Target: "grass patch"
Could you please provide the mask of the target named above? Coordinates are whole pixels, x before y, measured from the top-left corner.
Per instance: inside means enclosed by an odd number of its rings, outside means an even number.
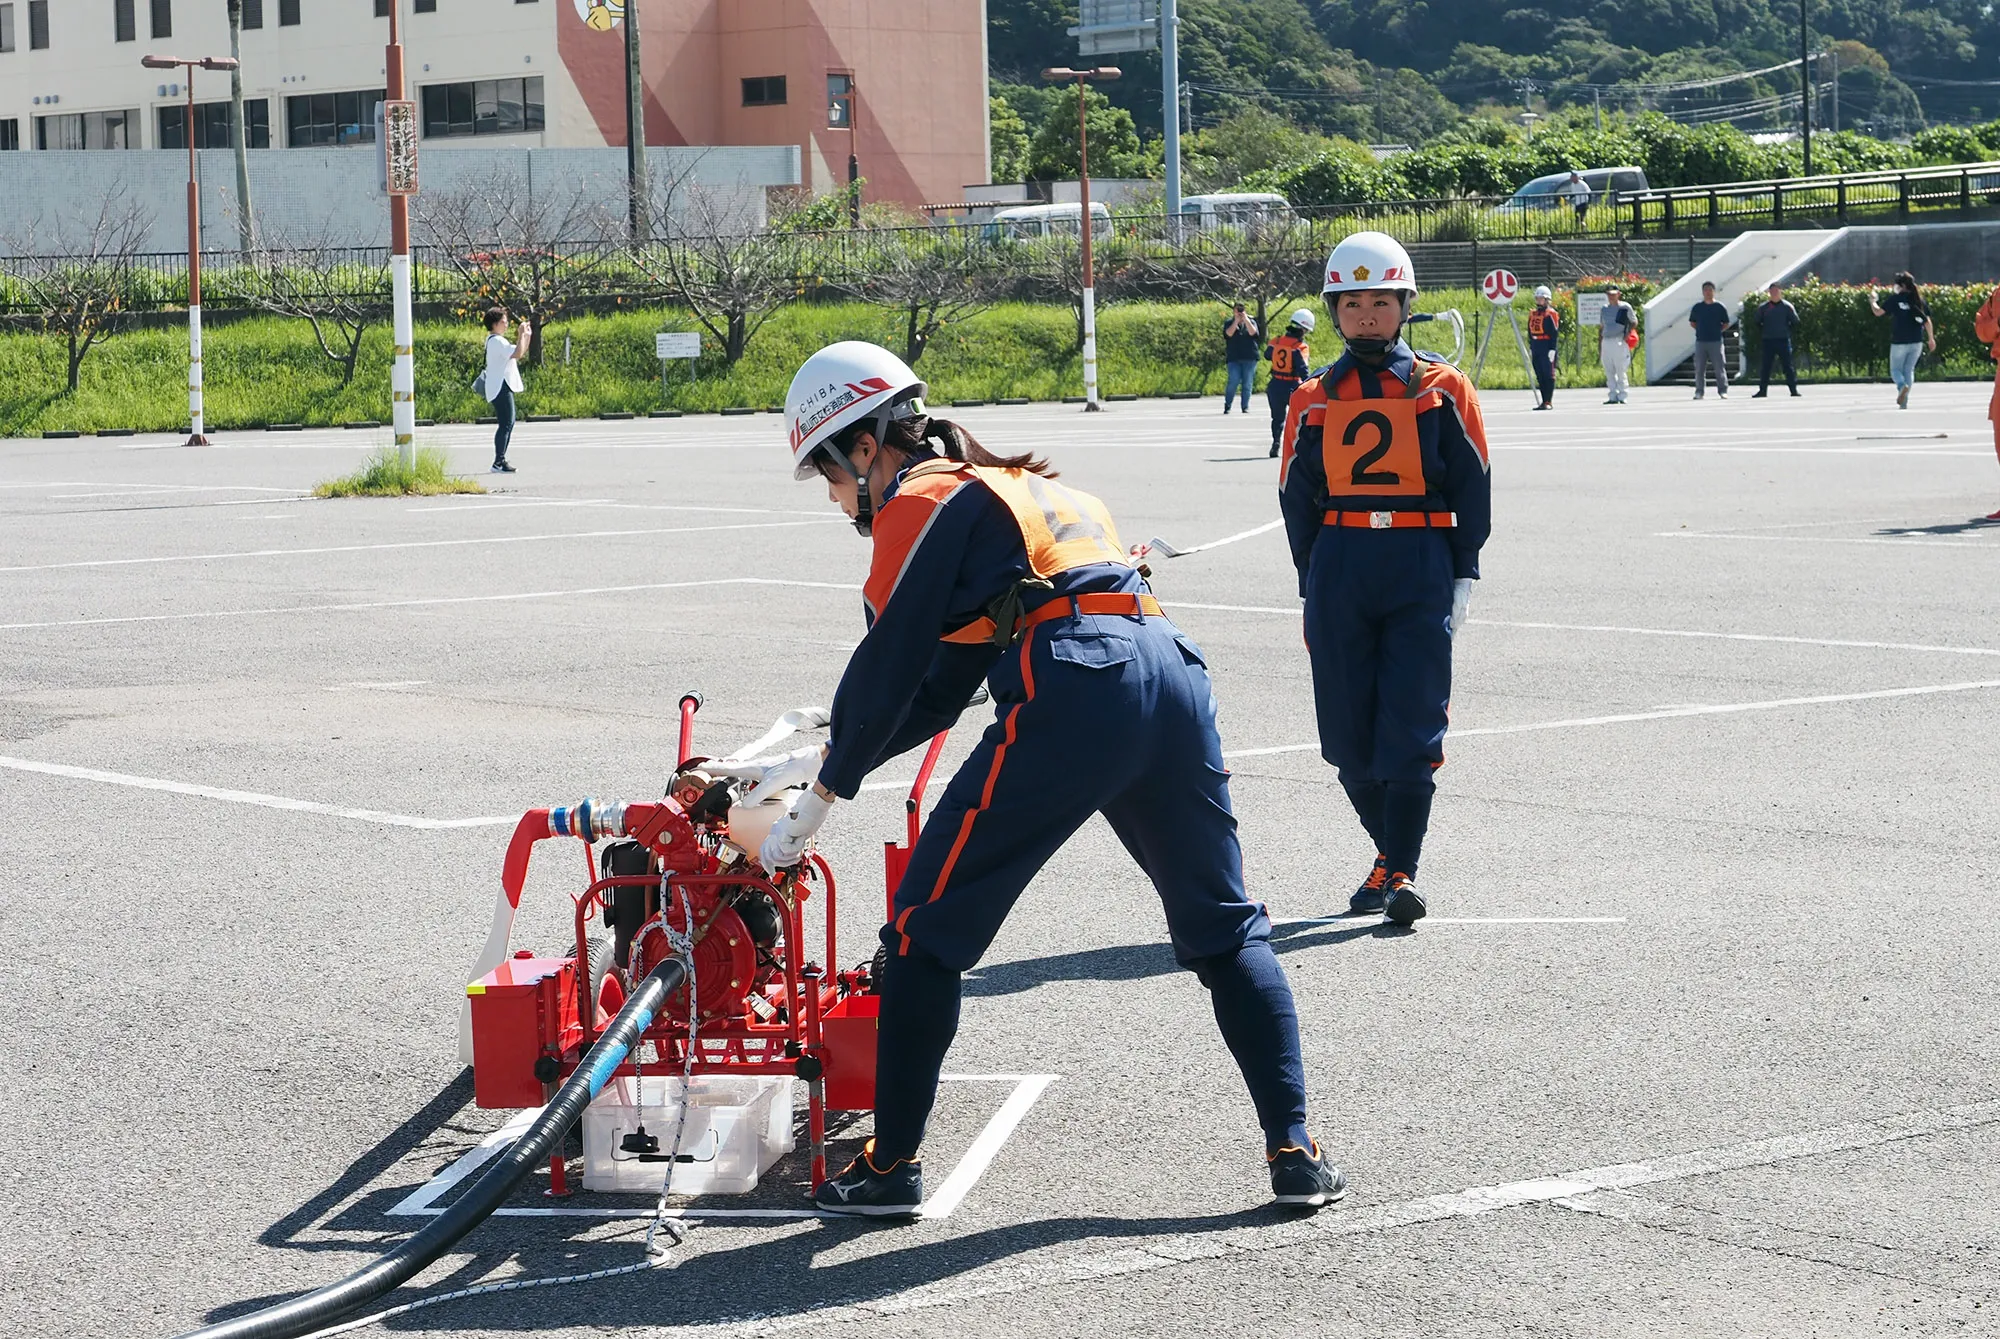
[[[405,466],[397,448],[384,447],[377,450],[361,470],[314,485],[314,495],[321,498],[366,497],[485,493],[485,487],[477,480],[450,473],[445,452],[438,448],[424,447],[417,449],[413,466]]]

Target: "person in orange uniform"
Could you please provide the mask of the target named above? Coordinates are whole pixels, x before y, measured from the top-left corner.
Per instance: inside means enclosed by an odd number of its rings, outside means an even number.
[[[1290,404],[1280,468],[1280,505],[1300,584],[1321,746],[1376,850],[1373,869],[1349,901],[1352,911],[1382,910],[1392,922],[1409,926],[1428,909],[1415,883],[1448,722],[1453,640],[1462,626],[1490,524],[1491,492],[1485,429],[1476,391],[1459,369],[1432,355],[1415,353],[1400,337],[1417,289],[1410,257],[1400,244],[1380,232],[1361,232],[1341,241],[1329,257],[1323,293],[1347,348],[1338,360],[1302,385]]]
[[[1272,426],[1271,457],[1277,458],[1290,397],[1310,374],[1310,350],[1307,339],[1316,326],[1316,318],[1310,310],[1302,307],[1294,312],[1284,333],[1269,344],[1265,356],[1272,366],[1267,390]]]
[[[1534,290],[1535,305],[1527,317],[1531,359],[1540,397],[1536,410],[1552,410],[1561,321],[1559,313],[1552,305],[1552,290],[1543,284]]]
[[[798,479],[819,478],[874,549],[863,592],[868,626],[833,695],[828,745],[711,770],[756,779],[761,788],[803,787],[759,849],[765,870],[795,867],[837,798],[854,798],[868,772],[950,725],[984,679],[997,714],[923,826],[883,929],[874,1137],[854,1161],[814,1189],[814,1203],[831,1212],[905,1218],[921,1211],[922,1179],[917,1154],[959,1018],[962,973],[977,964],[1029,881],[1092,815],[1100,812],[1159,892],[1176,959],[1199,979],[1257,1112],[1275,1201],[1308,1210],[1340,1198],[1345,1181],[1305,1130],[1304,1068],[1293,995],[1270,943],[1265,907],[1247,898],[1210,677],[1199,649],[1162,614],[1100,500],[1057,480],[1046,460],[994,455],[958,426],[927,414],[922,380],[894,354],[865,342],[840,342],[815,353],[796,374],[787,396],[792,466]]]
[[[2000,456],[2000,289],[1996,289],[1975,313],[1975,332],[1978,338],[1989,345],[1989,354],[1996,362],[1994,395],[1989,403],[1989,418],[1993,424],[1996,454]],[[2000,521],[2000,508],[1985,517],[1991,521]]]

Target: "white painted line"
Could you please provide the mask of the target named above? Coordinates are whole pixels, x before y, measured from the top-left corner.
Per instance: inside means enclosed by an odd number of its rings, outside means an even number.
[[[1426,926],[1437,925],[1561,925],[1626,924],[1626,917],[1426,917],[1420,923]],[[1371,914],[1348,914],[1320,917],[1272,918],[1273,926],[1296,925],[1390,924]]]
[[[956,1083],[1011,1082],[1014,1088],[937,1190],[926,1199],[921,1217],[932,1221],[948,1218],[974,1187],[1042,1092],[1060,1076],[1045,1074],[943,1074],[939,1082]],[[385,1216],[436,1216],[446,1211],[435,1205],[446,1193],[506,1151],[523,1134],[542,1109],[536,1108],[519,1112],[440,1173],[385,1211]],[[544,1218],[652,1219],[655,1207],[564,1206],[502,1207],[493,1216]],[[816,1209],[686,1207],[669,1210],[666,1216],[685,1219],[784,1220],[845,1217]]]
[[[798,527],[846,523],[843,517],[827,517],[818,519],[701,526],[579,532],[557,532],[512,536],[479,537],[441,540],[409,541],[288,549],[273,549],[133,558],[101,559],[0,567],[0,573],[12,573],[257,558],[313,556],[341,553],[392,551],[448,547],[545,542]]]
[[[405,508],[406,514],[473,514],[482,512],[570,506],[629,510],[787,516],[830,520],[828,509],[806,510],[684,504],[660,504],[624,502],[613,499],[557,499],[533,497],[510,497],[482,499],[466,495],[468,500],[454,504]]]
[[[1979,527],[1962,537],[1938,535],[1890,537],[1842,537],[1683,531],[1659,532],[1653,537],[1691,539],[1834,544],[1951,547],[1963,550],[1985,548],[2000,553],[2000,545],[1978,538],[1981,533],[2000,532],[2000,525]]]
[[[471,828],[517,824],[520,815],[454,819],[436,819],[341,806],[257,793],[17,758],[0,756],[0,769],[163,792],[265,808],[322,815],[397,827],[428,830]]]
[[[2000,688],[2000,680],[1876,690],[1849,694],[1833,694],[1729,704],[1700,704],[1630,713],[1512,725],[1450,729],[1447,738],[1454,739],[1479,736],[1493,736],[1670,719],[1783,709],[1796,707],[1923,696]],[[1317,742],[1250,749],[1224,751],[1224,759],[1319,751]]]
[[[1123,1238],[1116,1246],[995,1262],[890,1295],[829,1296],[820,1308],[778,1318],[745,1311],[741,1321],[703,1329],[716,1339],[742,1339],[958,1305],[1004,1295],[1047,1293],[1056,1288],[1313,1246],[1334,1238],[1359,1237],[1539,1204],[1557,1205],[1580,1196],[1767,1166],[2000,1124],[2000,1101],[1985,1101],[1807,1131],[1639,1162],[1575,1170],[1523,1180],[1379,1204],[1352,1204],[1316,1214],[1222,1232],[1165,1234]]]
[[[91,618],[0,625],[0,632],[263,616],[357,611],[552,599],[569,599],[587,596],[735,585],[773,586],[852,591],[863,589],[855,584],[749,577],[736,577],[564,590],[507,593],[469,596],[429,597],[391,600]]]
[[[113,490],[105,493],[78,495],[83,496],[115,496],[125,492],[230,491],[300,494],[297,488],[242,485],[179,485],[132,482],[88,481],[58,481],[54,482],[34,482],[0,483],[0,489],[71,488],[85,488]]]
[[[1818,646],[1836,648],[1871,649],[1982,656],[2000,656],[2000,648],[1803,637],[1798,636],[1651,628],[1610,625],[1573,625],[1556,623],[1469,618],[1471,625],[1527,629],[1694,639],[1705,639]]]
[[[327,685],[327,691],[372,690],[389,690],[425,686],[433,682],[425,680],[411,680],[407,681],[357,681],[343,684]]]

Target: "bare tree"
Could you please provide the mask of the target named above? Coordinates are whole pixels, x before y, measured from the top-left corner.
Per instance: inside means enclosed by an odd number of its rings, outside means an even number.
[[[655,192],[655,236],[664,239],[634,250],[630,261],[656,296],[686,304],[695,319],[723,349],[726,363],[733,366],[766,320],[798,295],[800,239],[790,234],[765,230],[753,207],[744,198],[676,182],[668,189]]]
[[[969,238],[934,235],[927,230],[885,230],[853,267],[860,272],[839,286],[856,298],[895,313],[902,328],[904,362],[914,366],[937,331],[993,304],[1001,296],[1002,282]]]
[[[389,315],[390,278],[384,261],[373,259],[340,259],[341,253],[318,238],[300,241],[266,229],[265,244],[230,280],[246,302],[265,312],[307,320],[322,353],[340,368],[342,388],[352,383],[365,330]]]
[[[1242,301],[1251,308],[1261,329],[1268,325],[1269,308],[1289,295],[1313,291],[1320,259],[1306,230],[1280,222],[1243,227],[1227,227],[1204,231],[1187,239],[1172,267],[1162,271],[1176,288],[1193,297],[1211,297],[1224,302]]]
[[[93,346],[113,331],[120,315],[132,305],[136,285],[133,264],[145,241],[152,221],[144,208],[114,187],[101,197],[94,216],[80,213],[69,228],[57,226],[48,250],[39,243],[33,226],[23,235],[7,239],[7,269],[25,298],[24,305],[42,332],[59,332],[67,339],[67,389],[74,393],[79,387],[80,366]]]
[[[422,194],[416,219],[419,238],[432,253],[427,259],[455,275],[467,310],[497,305],[533,322],[530,362],[540,362],[549,324],[578,309],[607,288],[609,251],[601,240],[619,230],[603,209],[601,195],[582,179],[535,191],[509,174],[499,173],[476,189]]]

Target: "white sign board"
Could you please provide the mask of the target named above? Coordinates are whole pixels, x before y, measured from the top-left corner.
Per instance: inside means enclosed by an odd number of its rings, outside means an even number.
[[[1511,271],[1504,269],[1494,269],[1485,275],[1481,283],[1482,291],[1487,299],[1496,304],[1510,304],[1519,288],[1518,278]]]
[[[1081,0],[1079,8],[1080,25],[1066,30],[1078,40],[1079,54],[1083,57],[1153,49],[1159,44],[1160,0]]]
[[[1602,313],[1609,303],[1606,294],[1578,292],[1575,296],[1576,316],[1578,325],[1582,329],[1594,328],[1599,325]]]
[[[656,357],[661,360],[680,359],[697,359],[701,352],[701,338],[698,332],[664,332],[655,334]]]
[[[411,196],[418,193],[418,131],[417,104],[412,100],[386,100],[380,103],[384,187],[389,195]]]

